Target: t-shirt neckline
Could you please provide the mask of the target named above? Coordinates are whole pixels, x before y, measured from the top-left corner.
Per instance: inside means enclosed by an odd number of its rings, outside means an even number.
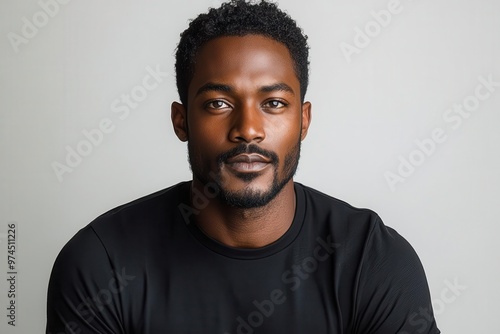
[[[291,225],[287,231],[276,241],[264,247],[254,249],[236,248],[225,245],[209,237],[192,221],[186,225],[192,236],[205,247],[214,252],[223,256],[236,259],[240,259],[251,260],[264,258],[277,253],[288,247],[297,238],[304,223],[305,212],[306,210],[304,190],[298,183],[294,183],[294,188],[296,196],[296,204],[294,217]],[[191,182],[184,183],[182,201],[188,206],[190,202],[189,198]]]

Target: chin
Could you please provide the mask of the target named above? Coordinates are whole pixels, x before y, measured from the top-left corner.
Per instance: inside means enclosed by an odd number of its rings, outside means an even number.
[[[251,183],[247,185],[244,189],[234,190],[225,188],[221,188],[219,194],[219,198],[228,205],[239,208],[255,208],[262,207],[270,203],[280,192],[283,188],[285,184],[280,184],[276,182],[269,182],[264,186],[260,187]]]

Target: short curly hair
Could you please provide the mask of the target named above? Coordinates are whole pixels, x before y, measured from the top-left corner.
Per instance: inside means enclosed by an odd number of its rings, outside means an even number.
[[[264,35],[284,44],[288,49],[294,64],[294,69],[300,84],[300,96],[303,103],[308,84],[309,64],[308,58],[309,50],[307,43],[307,37],[290,16],[279,9],[276,4],[263,0],[256,4],[242,0],[232,0],[223,4],[218,8],[210,8],[207,14],[201,14],[190,22],[189,26],[180,36],[180,41],[176,50],[176,62],[175,66],[177,87],[181,103],[187,106],[188,88],[194,73],[195,57],[202,46],[209,41],[218,37],[229,36],[242,36],[250,34]]]

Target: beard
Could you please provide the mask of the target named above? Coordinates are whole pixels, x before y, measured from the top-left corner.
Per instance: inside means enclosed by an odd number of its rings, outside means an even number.
[[[278,195],[286,184],[292,179],[296,172],[300,155],[301,142],[300,138],[296,145],[287,153],[283,162],[283,170],[281,178],[278,172],[280,164],[279,158],[277,154],[271,151],[265,150],[254,144],[242,144],[230,150],[219,155],[216,160],[217,164],[217,168],[215,172],[211,171],[207,172],[211,167],[203,168],[202,164],[195,160],[196,152],[188,140],[188,160],[194,177],[198,179],[205,187],[211,188],[220,200],[227,205],[238,208],[247,209],[261,207],[266,205]],[[269,159],[273,169],[273,179],[268,189],[264,191],[254,190],[250,186],[238,191],[228,190],[225,186],[225,181],[222,175],[222,169],[223,165],[229,159],[243,153],[254,153],[259,154]],[[235,173],[236,176],[247,183],[259,176],[258,172],[254,173]]]

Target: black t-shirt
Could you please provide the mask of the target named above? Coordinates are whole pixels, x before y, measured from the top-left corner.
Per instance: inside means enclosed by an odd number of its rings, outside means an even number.
[[[271,245],[257,249],[239,249],[227,247],[209,238],[192,222],[197,212],[195,208],[189,208],[189,182],[184,182],[114,209],[99,217],[76,234],[61,251],[54,265],[48,290],[47,333],[181,333],[248,334],[255,333],[348,334],[439,333],[433,316],[427,281],[421,264],[413,248],[394,230],[385,226],[373,211],[357,208],[295,182],[297,206],[292,225],[282,237]]]

